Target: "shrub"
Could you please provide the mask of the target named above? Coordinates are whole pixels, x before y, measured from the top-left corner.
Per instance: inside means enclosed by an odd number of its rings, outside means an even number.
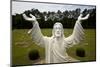
[[[85,50],[82,48],[77,48],[76,51],[76,55],[80,57],[85,57]]]
[[[31,50],[29,53],[29,59],[31,60],[35,60],[39,59],[40,55],[39,57],[39,51],[37,50]]]

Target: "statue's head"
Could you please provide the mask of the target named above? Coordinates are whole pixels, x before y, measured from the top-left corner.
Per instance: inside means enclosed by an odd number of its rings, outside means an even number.
[[[54,37],[63,37],[64,36],[63,31],[64,33],[63,26],[60,22],[56,22],[53,27],[53,29],[52,33]]]

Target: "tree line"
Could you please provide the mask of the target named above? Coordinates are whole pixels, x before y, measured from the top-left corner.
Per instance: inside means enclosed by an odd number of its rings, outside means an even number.
[[[37,19],[38,17],[37,21],[39,22],[39,26],[42,28],[52,28],[55,22],[61,22],[63,24],[64,28],[73,28],[77,19],[81,12],[83,15],[83,16],[87,15],[89,13],[90,14],[89,19],[88,19],[84,21],[83,20],[82,26],[85,28],[96,28],[96,8],[90,9],[84,9],[82,13],[80,8],[78,8],[74,10],[66,10],[62,12],[59,10],[56,12],[49,12],[51,11],[45,12],[41,12],[37,9],[33,8],[34,9],[24,11],[23,13],[19,14],[12,15],[12,29],[28,29],[32,28],[32,23],[28,21],[25,20],[22,15],[24,12],[27,16],[31,17],[29,15],[30,13],[33,14]]]

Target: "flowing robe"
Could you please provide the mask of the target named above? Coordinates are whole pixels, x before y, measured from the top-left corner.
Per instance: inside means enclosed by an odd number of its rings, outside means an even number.
[[[46,63],[54,63],[69,62],[70,60],[70,59],[66,52],[66,49],[73,46],[74,45],[78,43],[82,40],[84,39],[84,32],[83,28],[81,24],[81,20],[77,20],[75,24],[74,29],[72,35],[71,35],[68,37],[67,38],[63,37],[61,38],[60,42],[57,42],[55,38],[54,36],[53,38],[53,34],[51,37],[43,36],[43,34],[41,32],[39,25],[37,21],[33,23],[32,34],[32,38],[35,43],[40,46],[45,48],[45,59]]]

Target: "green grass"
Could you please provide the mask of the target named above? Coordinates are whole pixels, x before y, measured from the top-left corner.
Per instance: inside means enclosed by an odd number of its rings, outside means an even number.
[[[12,31],[12,64],[17,65],[21,65],[32,64],[35,62],[30,60],[29,61],[28,55],[29,51],[35,49],[37,49],[39,52],[41,60],[42,59],[46,58],[45,57],[45,49],[40,47],[41,46],[36,45],[32,40],[30,35],[27,34],[28,29],[16,29]],[[96,60],[96,48],[95,50],[96,46],[96,38],[95,29],[85,29],[85,40],[81,43],[79,45],[75,45],[75,46],[68,49],[67,51],[69,55],[70,56],[79,60],[84,61],[91,61]],[[86,54],[86,56],[84,57],[80,57],[76,56],[76,52],[75,54],[77,48],[81,48],[81,47],[85,50]],[[52,34],[52,29],[42,29],[42,33],[47,36],[51,36]],[[73,29],[64,29],[64,32],[65,36],[69,36],[72,32]]]

